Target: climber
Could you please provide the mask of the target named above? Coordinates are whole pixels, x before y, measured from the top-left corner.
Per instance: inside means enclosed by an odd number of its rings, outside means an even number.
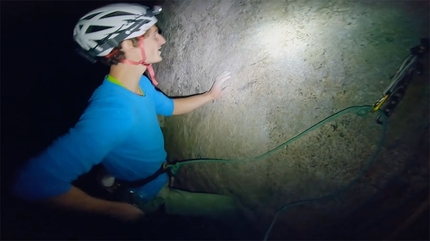
[[[121,180],[134,181],[150,176],[157,171],[166,160],[167,155],[164,146],[164,139],[158,122],[157,115],[167,116],[185,114],[205,104],[221,97],[226,92],[221,85],[230,78],[230,74],[225,72],[216,78],[210,90],[205,93],[183,98],[169,98],[153,86],[158,84],[152,65],[162,61],[162,47],[167,40],[160,34],[156,25],[157,19],[147,6],[118,3],[107,5],[94,10],[79,19],[74,29],[73,36],[83,54],[89,59],[99,60],[108,65],[110,69],[100,85],[93,93],[85,110],[76,124],[64,135],[57,139],[41,153],[27,162],[18,174],[13,187],[14,192],[18,197],[28,201],[40,201],[56,207],[111,216],[124,221],[138,221],[147,213],[153,212],[163,206],[167,213],[182,215],[199,215],[218,219],[237,214],[239,209],[236,199],[223,195],[187,192],[169,187],[167,174],[163,173],[150,182],[133,190],[139,201],[136,206],[129,203],[106,200],[92,197],[72,184],[79,176],[90,171],[92,167],[100,163],[115,177]],[[143,75],[147,70],[150,78]]]

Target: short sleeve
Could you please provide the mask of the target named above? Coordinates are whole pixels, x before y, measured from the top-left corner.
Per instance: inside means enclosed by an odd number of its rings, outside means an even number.
[[[115,108],[113,103],[110,105],[94,103],[88,107],[76,125],[72,128],[64,135],[57,139],[47,148],[37,156],[31,159],[22,169],[19,174],[13,187],[13,191],[17,196],[27,200],[37,200],[44,199],[62,194],[70,190],[72,181],[76,180],[79,176],[87,172],[95,165],[101,162],[106,155],[116,146],[123,142],[132,130],[132,125],[133,121],[131,112],[124,108]]]

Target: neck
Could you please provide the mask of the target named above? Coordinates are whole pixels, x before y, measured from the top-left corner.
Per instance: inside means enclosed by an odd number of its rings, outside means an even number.
[[[143,74],[146,70],[146,66],[140,65],[133,65],[129,64],[119,63],[119,64],[111,66],[109,74],[117,80],[126,88],[131,91],[135,93],[139,93],[139,81]]]

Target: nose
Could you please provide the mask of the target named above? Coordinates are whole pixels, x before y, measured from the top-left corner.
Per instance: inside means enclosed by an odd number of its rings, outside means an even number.
[[[158,40],[160,45],[162,45],[166,43],[166,40],[163,35],[160,34],[160,36],[159,40]]]

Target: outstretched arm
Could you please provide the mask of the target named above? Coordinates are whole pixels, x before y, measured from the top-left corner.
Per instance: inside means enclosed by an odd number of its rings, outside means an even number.
[[[229,72],[225,72],[218,76],[212,87],[209,91],[199,95],[183,98],[177,98],[173,99],[174,101],[174,108],[173,115],[178,115],[187,113],[192,111],[213,100],[220,98],[225,91],[222,85],[225,81],[231,77]]]

